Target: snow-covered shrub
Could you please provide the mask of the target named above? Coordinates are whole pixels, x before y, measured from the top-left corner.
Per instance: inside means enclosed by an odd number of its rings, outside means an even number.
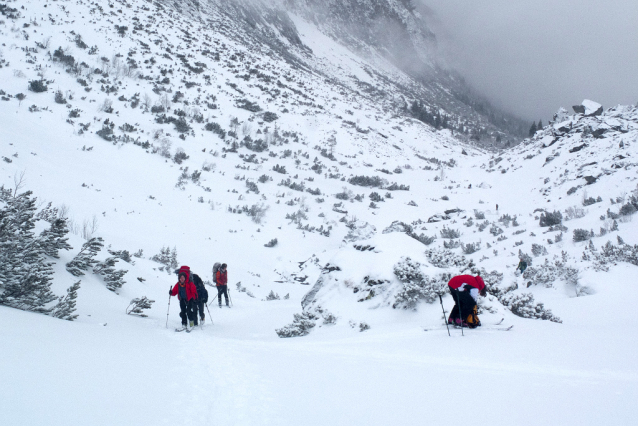
[[[476,252],[480,250],[480,242],[475,242],[477,243],[471,243],[465,244],[461,243],[461,247],[464,254],[468,254],[468,255]]]
[[[608,271],[610,265],[614,265],[620,262],[626,262],[638,266],[638,245],[632,245],[626,244],[620,236],[617,235],[618,245],[615,245],[609,241],[603,246],[602,246],[600,251],[596,249],[591,241],[583,253],[582,259],[586,261],[592,261],[594,265],[594,269],[598,271]]]
[[[1,186],[0,191],[0,305],[8,306],[19,309],[43,313],[49,313],[52,309],[45,306],[56,298],[50,289],[53,275],[52,264],[46,261],[45,254],[33,232],[35,225],[36,200],[30,191],[15,195],[11,190],[6,190]]]
[[[485,218],[485,213],[481,211],[475,210],[474,209],[474,214],[476,219],[479,220],[484,220]]]
[[[77,291],[80,287],[81,280],[77,282],[67,289],[67,293],[65,296],[61,296],[58,300],[58,302],[53,308],[50,315],[54,317],[70,321],[72,321],[78,317],[78,315],[74,313],[76,309],[77,295]]]
[[[307,335],[316,324],[317,316],[309,312],[305,311],[300,314],[294,314],[294,319],[292,323],[281,328],[275,330],[278,336],[281,338],[298,337]]]
[[[162,247],[159,253],[151,257],[150,260],[154,261],[163,265],[158,268],[161,271],[165,271],[170,275],[179,265],[176,256],[177,256],[176,247],[171,250],[168,246],[166,247]]]
[[[103,239],[100,237],[95,237],[84,243],[80,251],[71,261],[66,264],[66,270],[76,277],[84,275],[84,271],[98,263],[98,261],[94,259],[97,253],[101,250],[104,245]]]
[[[403,288],[395,295],[395,301],[392,308],[415,309],[418,302],[422,300],[428,303],[433,303],[443,291],[444,287],[449,280],[449,274],[440,274],[436,277],[431,277],[423,275],[420,263],[408,257],[403,257],[401,261],[394,266],[394,273],[403,284]]]
[[[586,241],[593,237],[594,237],[594,233],[583,229],[575,229],[573,232],[573,241],[576,242]]]
[[[571,206],[573,207],[568,207],[565,211],[565,213],[564,220],[567,221],[584,217],[587,213],[587,211],[583,208],[576,206]]]
[[[141,317],[147,317],[147,315],[143,313],[143,309],[150,309],[152,305],[155,301],[151,300],[145,296],[141,298],[136,298],[132,299],[129,305],[126,310],[126,314],[133,315],[137,315]]]
[[[359,324],[359,331],[362,332],[367,330],[371,328],[366,322],[362,322],[360,323]]]
[[[263,246],[270,248],[277,246],[278,242],[277,238],[273,238],[275,239],[272,239],[267,243]]]
[[[547,227],[557,225],[561,225],[563,217],[560,211],[555,211],[551,213],[549,212],[545,212],[541,213],[539,222],[539,226],[543,227]]]
[[[504,232],[502,228],[498,227],[494,222],[491,227],[489,231],[493,236],[497,236],[503,233]]]
[[[280,300],[280,296],[272,290],[271,290],[269,294],[267,296],[265,300],[268,301],[276,300]]]
[[[472,259],[468,259],[462,255],[458,255],[446,249],[433,248],[425,251],[425,254],[431,264],[436,267],[443,268],[453,268],[461,273],[471,270],[475,265]]]
[[[59,218],[51,221],[50,228],[43,231],[40,235],[40,243],[45,254],[54,258],[59,258],[58,251],[61,250],[71,250],[72,248],[68,243],[68,237],[66,237],[69,231],[66,218]]]
[[[370,187],[381,187],[385,184],[385,180],[377,176],[371,176],[373,177],[365,176],[353,176],[352,178],[348,179],[348,183],[359,186]]]
[[[559,317],[553,315],[551,310],[545,308],[543,303],[539,303],[535,304],[533,295],[531,293],[515,294],[508,293],[499,299],[503,305],[510,309],[511,312],[516,315],[524,318],[548,320],[553,322],[562,323]]]
[[[444,248],[447,249],[455,249],[459,247],[460,247],[461,244],[460,241],[456,240],[444,240],[443,243]]]
[[[531,248],[532,254],[536,257],[543,255],[547,255],[548,254],[547,249],[543,246],[539,244],[533,243]]]
[[[102,262],[98,262],[93,268],[93,272],[99,275],[103,276],[107,288],[111,291],[115,292],[125,284],[123,277],[128,271],[124,270],[116,270],[114,267],[119,258],[113,256],[106,259]]]
[[[442,238],[447,239],[452,239],[459,238],[460,236],[460,231],[453,229],[452,229],[445,226],[441,229],[440,233]]]
[[[36,93],[46,92],[48,89],[47,82],[46,82],[42,79],[38,80],[35,80],[29,81],[28,86],[28,90],[33,92]]]

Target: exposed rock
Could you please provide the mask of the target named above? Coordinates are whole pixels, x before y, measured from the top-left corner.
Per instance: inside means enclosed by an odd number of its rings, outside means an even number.
[[[585,99],[580,105],[576,105],[572,107],[575,112],[587,116],[598,116],[602,115],[603,111],[603,106],[593,101]]]

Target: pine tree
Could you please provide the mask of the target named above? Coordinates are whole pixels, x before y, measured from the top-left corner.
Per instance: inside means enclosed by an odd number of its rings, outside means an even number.
[[[99,275],[102,275],[108,289],[115,292],[125,284],[123,277],[128,271],[126,270],[115,270],[114,266],[119,259],[116,257],[110,257],[102,262],[98,262],[93,268],[93,272]]]
[[[141,298],[136,298],[132,300],[126,310],[126,313],[132,315],[138,315],[142,317],[147,317],[147,315],[143,313],[143,310],[151,308],[152,303],[154,303],[154,300],[150,300],[145,296]]]
[[[543,128],[542,120],[540,118],[537,126],[537,130],[542,130]]]
[[[68,244],[68,237],[66,237],[69,231],[66,218],[59,218],[52,221],[49,229],[43,231],[40,235],[40,240],[44,250],[45,254],[54,258],[59,258],[58,251],[61,250],[71,250],[73,247]]]
[[[530,128],[529,133],[529,137],[533,137],[537,130],[537,127],[535,122],[533,122]]]
[[[58,300],[58,304],[54,306],[54,307],[50,315],[54,317],[70,321],[72,321],[78,317],[78,315],[73,315],[76,309],[77,291],[80,287],[81,280],[77,282],[67,289],[67,296],[61,296]]]
[[[31,198],[32,192],[28,191],[11,197],[4,192],[2,198],[6,206],[0,210],[0,304],[20,309],[44,313],[50,313],[51,309],[44,306],[56,298],[50,289],[53,272],[51,263],[46,262],[43,248],[39,239],[35,237],[33,230],[35,226],[36,198]]]
[[[94,259],[97,253],[101,250],[104,245],[103,239],[100,237],[94,237],[84,243],[79,253],[74,258],[72,261],[67,263],[66,266],[67,271],[76,277],[84,275],[84,271],[87,271],[89,267],[95,265],[99,262]]]

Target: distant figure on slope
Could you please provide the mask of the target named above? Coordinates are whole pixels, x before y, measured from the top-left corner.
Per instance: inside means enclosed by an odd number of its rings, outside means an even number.
[[[519,258],[519,263],[515,271],[515,273],[519,270],[521,271],[521,275],[523,274],[527,267],[527,264],[523,258]]]
[[[448,286],[454,300],[455,304],[448,319],[448,323],[465,327],[474,328],[481,325],[480,321],[477,315],[477,300],[479,295],[486,296],[486,287],[484,281],[480,276],[464,275],[454,276],[449,282]]]
[[[208,293],[202,280],[198,275],[193,273],[192,278],[194,284],[196,288],[198,297],[194,305],[194,317],[195,325],[198,325],[197,320],[199,315],[199,322],[203,325],[205,321],[205,316],[204,307],[208,300]]]
[[[224,263],[216,269],[214,266],[214,276],[216,285],[218,292],[218,299],[219,307],[222,308],[222,293],[225,297],[226,306],[229,306],[229,301],[227,289],[227,265],[228,264]]]
[[[187,266],[182,266],[178,272],[178,281],[175,285],[169,292],[169,296],[178,296],[180,303],[180,315],[182,322],[182,327],[187,328],[187,318],[191,327],[194,327],[195,316],[194,305],[198,297],[196,288],[194,284],[190,279],[190,268]]]

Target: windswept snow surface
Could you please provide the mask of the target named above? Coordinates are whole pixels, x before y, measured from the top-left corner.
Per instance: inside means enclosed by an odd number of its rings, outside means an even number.
[[[506,151],[486,152],[404,115],[402,94],[391,81],[400,72],[381,60],[374,66],[323,35],[310,23],[293,16],[303,42],[317,53],[299,52],[311,71],[260,44],[237,23],[218,13],[214,2],[202,2],[202,21],[186,19],[167,2],[130,1],[99,5],[82,1],[8,2],[21,16],[0,18],[0,187],[32,191],[41,208],[66,206],[72,250],[59,252],[51,291],[60,296],[77,280],[64,269],[90,235],[104,237],[105,247],[97,259],[105,260],[108,249],[142,253],[130,263],[118,262],[126,283],[117,293],[107,290],[102,278],[88,270],[78,291],[77,318],[73,323],[0,305],[0,424],[47,425],[451,425],[629,425],[635,423],[635,402],[638,398],[638,332],[631,300],[638,291],[635,264],[609,261],[606,272],[582,256],[590,241],[596,250],[620,236],[629,247],[638,243],[635,213],[618,215],[633,194],[637,197],[638,109],[633,106],[611,108],[598,118],[566,114],[525,142]],[[425,249],[442,247],[445,227],[460,231],[460,242],[479,245],[480,250],[467,256],[477,267],[503,274],[501,282],[482,303],[481,330],[445,329],[440,304],[419,302],[415,311],[391,308],[401,284],[392,269],[406,255],[434,274],[440,270],[427,263]],[[233,308],[219,309],[209,286],[212,320],[189,334],[173,332],[180,325],[178,300],[167,295],[176,278],[150,259],[164,247],[176,248],[178,262],[210,282],[213,262],[227,262]],[[336,325],[318,323],[307,336],[285,339],[274,333],[301,312],[301,302],[322,276],[327,282],[311,299],[336,316]],[[528,253],[537,248],[532,265],[540,269],[561,257],[580,273],[578,287],[557,279],[532,285],[514,273],[519,250]],[[520,318],[494,296],[505,288],[511,295],[531,294],[563,323]],[[149,107],[158,107],[169,92],[169,116],[182,114],[193,130],[183,134]],[[382,233],[397,221],[414,225],[415,233],[438,238],[428,247],[402,232]],[[144,296],[155,301],[146,319],[124,314],[130,300]],[[565,231],[539,226],[540,213],[563,212]],[[58,48],[89,66],[70,71],[52,56]],[[380,291],[363,300],[353,287],[367,285],[366,276],[380,281]],[[246,137],[267,139],[276,132],[267,150],[256,152],[245,147]],[[382,177],[384,188],[350,184],[351,177]],[[26,89],[43,71],[50,90],[38,94]],[[109,119],[118,138],[108,142],[96,134]],[[573,242],[575,229],[596,231],[589,241]],[[258,113],[236,106],[244,98],[262,106]],[[463,210],[438,223],[427,219],[455,208]],[[263,208],[260,222],[241,210],[256,206]],[[214,122],[227,133],[224,140],[204,126]],[[144,79],[123,64],[133,58]],[[174,160],[180,148],[189,156],[180,163]],[[265,121],[265,109],[278,115],[274,122]],[[66,98],[66,105],[53,101],[57,90]],[[499,220],[506,215],[517,218],[518,226]],[[389,183],[408,186],[410,190],[389,190]],[[449,313],[453,300],[445,294],[444,309]],[[305,187],[300,191],[283,184],[286,180]],[[324,274],[327,264],[340,266],[340,270]],[[354,245],[372,245],[374,250],[360,251]],[[272,290],[280,300],[265,300]],[[39,220],[37,232],[49,225]],[[133,107],[136,92],[142,103]],[[277,246],[263,247],[276,238]]]

